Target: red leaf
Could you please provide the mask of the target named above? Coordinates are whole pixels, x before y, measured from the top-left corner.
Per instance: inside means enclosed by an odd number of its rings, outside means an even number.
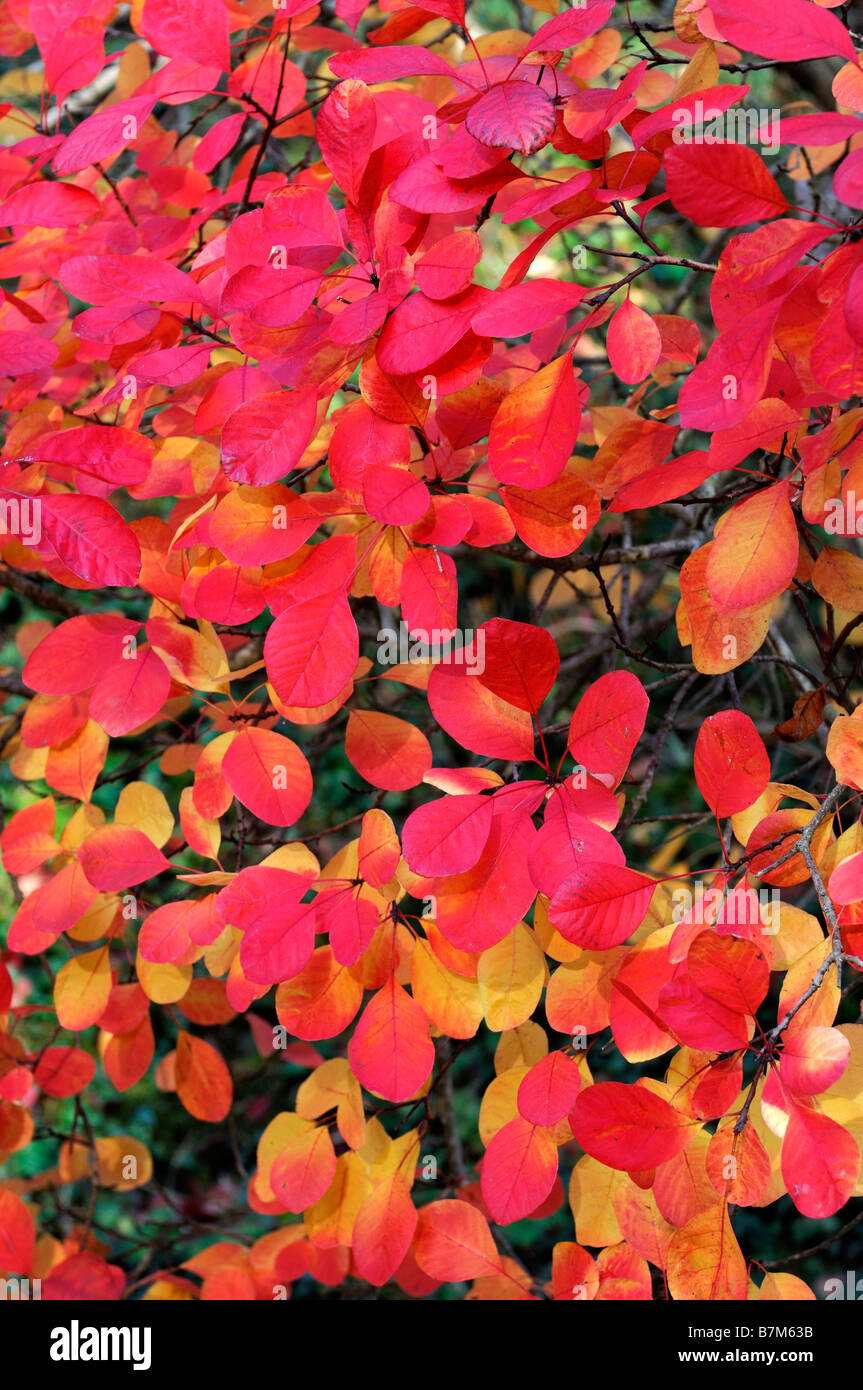
[[[692,980],[703,993],[736,1013],[753,1016],[766,995],[769,986],[770,966],[762,951],[751,941],[730,936],[720,936],[712,931],[704,931],[697,936],[688,953],[686,964]]]
[[[762,397],[769,371],[775,321],[784,301],[781,295],[746,315],[734,325],[734,331],[721,334],[713,344],[706,359],[695,367],[683,385],[678,399],[681,427],[708,431],[728,429],[746,418]]]
[[[228,11],[223,0],[185,0],[179,9],[171,0],[145,0],[140,21],[140,32],[156,51],[172,57],[188,57],[201,64],[208,63],[224,70],[230,69],[231,60]]]
[[[799,542],[796,519],[789,501],[789,483],[781,482],[765,488],[735,506],[722,521],[711,549],[706,574],[710,596],[720,612],[734,612],[765,603],[786,589],[796,570],[799,554]]]
[[[247,726],[236,735],[225,756],[222,767],[223,776],[234,794],[255,816],[271,825],[290,826],[298,820],[308,806],[313,790],[312,776],[307,760],[296,744],[273,731]]]
[[[649,315],[632,303],[628,296],[617,309],[608,327],[607,346],[609,362],[616,376],[627,383],[638,383],[648,376],[658,362],[661,353],[662,343],[660,332]]]
[[[264,656],[268,674],[276,694],[285,705],[315,708],[324,705],[338,695],[354,673],[360,655],[357,629],[347,598],[340,590],[296,602],[282,611],[268,629],[264,644]]]
[[[414,1252],[417,1263],[423,1271],[435,1279],[450,1281],[487,1277],[500,1272],[501,1262],[486,1218],[479,1209],[462,1200],[440,1200],[424,1206],[420,1209],[414,1244]]]
[[[176,1055],[176,1084],[177,1094],[183,1105],[192,1116],[205,1122],[216,1123],[224,1120],[230,1108],[233,1096],[233,1086],[230,1073],[223,1059],[212,1045],[181,1030],[178,1035]]]
[[[268,1173],[269,1184],[278,1203],[285,1210],[296,1213],[302,1212],[321,1198],[329,1188],[336,1170],[336,1156],[328,1128],[324,1125],[309,1125],[293,1135],[275,1157]]]
[[[813,114],[782,118],[780,124],[780,138],[782,144],[796,144],[808,147],[828,146],[841,143],[863,132],[863,123],[857,115],[843,114],[836,112],[818,112]]]
[[[609,863],[589,861],[582,864],[560,884],[549,904],[549,919],[563,937],[587,949],[606,950],[622,943],[634,932],[644,919],[655,888],[654,881],[629,868]]]
[[[222,431],[221,452],[223,470],[233,481],[261,486],[275,482],[296,467],[310,441],[315,425],[317,406],[315,392],[308,390],[270,392],[243,402],[228,418]]]
[[[35,1242],[35,1230],[33,1218],[19,1196],[7,1189],[0,1189],[0,1268],[7,1274],[18,1274],[29,1275],[32,1268]]]
[[[545,1129],[519,1116],[506,1123],[490,1140],[482,1163],[481,1184],[483,1199],[492,1219],[501,1224],[509,1224],[529,1215],[546,1199],[554,1184],[558,1167],[557,1145]]]
[[[770,760],[762,740],[749,716],[737,710],[726,710],[708,717],[699,730],[694,753],[694,773],[701,795],[719,819],[731,816],[753,804],[765,789],[770,779]]]
[[[482,245],[476,233],[471,230],[462,230],[445,237],[427,250],[415,263],[414,270],[417,286],[427,298],[435,300],[448,299],[465,291],[472,281],[474,268],[482,256]],[[475,332],[482,334],[483,330],[474,328]]]
[[[606,674],[590,685],[579,702],[571,719],[568,737],[568,748],[573,757],[601,782],[612,788],[621,781],[645,725],[649,700],[640,681],[630,672],[623,671]]]
[[[748,146],[721,141],[711,144],[680,144],[669,147],[664,160],[668,195],[679,212],[699,226],[732,227],[777,216],[788,209],[788,203],[758,153]]]
[[[64,140],[52,162],[52,169],[59,177],[76,173],[119,153],[129,140],[136,141],[138,129],[149,117],[157,102],[157,96],[140,94],[115,103],[105,110],[95,112],[79,123]]]
[[[73,694],[90,689],[121,658],[124,641],[138,631],[140,622],[115,615],[95,613],[77,616],[62,622],[42,639],[32,651],[23,669],[23,679],[33,689],[47,695]]]
[[[215,122],[203,136],[193,155],[193,166],[198,172],[210,173],[216,166],[235,146],[247,118],[245,111],[240,111]]]
[[[58,277],[65,288],[77,297],[94,305],[128,305],[128,301],[160,302],[164,301],[197,302],[201,297],[197,284],[190,276],[155,256],[146,254],[104,254],[97,255],[80,255],[63,262]]]
[[[678,970],[673,978],[661,987],[657,1001],[657,1015],[669,1035],[688,1047],[705,1052],[717,1052],[744,1048],[748,1040],[750,1029],[741,1012],[735,1012],[703,992],[685,970]],[[622,985],[615,981],[617,988],[622,989]]]
[[[847,29],[836,17],[806,0],[785,0],[780,10],[769,0],[710,0],[710,11],[722,36],[745,51],[780,61],[809,59],[839,55],[855,63],[856,52]]]
[[[143,832],[128,826],[104,826],[89,835],[78,851],[79,860],[87,880],[95,888],[108,892],[122,891],[156,876],[172,866],[170,862]]]
[[[356,889],[341,887],[331,892],[319,894],[316,900],[315,924],[317,933],[328,933],[333,954],[340,964],[349,966],[355,964],[365,952],[373,938],[380,922],[380,913],[375,903],[359,896]]]
[[[126,1279],[121,1268],[107,1263],[98,1255],[85,1251],[67,1257],[54,1267],[43,1281],[42,1298],[47,1301],[118,1301],[124,1289]]]
[[[860,1151],[853,1137],[836,1121],[817,1111],[795,1104],[791,1109],[781,1151],[781,1167],[783,1179],[793,1203],[804,1216],[819,1219],[831,1216],[845,1205],[854,1190],[860,1167]]]
[[[474,645],[478,654],[482,642],[484,667],[477,677],[484,686],[516,708],[535,714],[554,684],[560,663],[557,647],[551,635],[542,628],[506,619],[496,618],[483,624],[478,631]]]
[[[704,481],[718,471],[717,465],[704,450],[692,450],[633,479],[618,490],[606,509],[613,514],[652,506],[684,496],[693,491]]]
[[[377,342],[377,361],[383,371],[395,374],[417,373],[428,367],[460,342],[470,327],[472,317],[490,292],[477,286],[473,286],[461,295],[445,303],[430,299],[421,292],[408,296],[390,315]]]
[[[109,1265],[98,1255],[94,1255],[88,1250],[83,1250],[77,1255],[70,1255],[53,1268],[42,1284],[42,1297],[48,1301],[75,1302],[113,1302],[119,1299],[126,1282],[124,1273],[119,1265]]]
[[[484,757],[521,761],[532,757],[534,745],[533,724],[528,714],[496,696],[466,667],[450,667],[442,663],[434,668],[429,678],[428,695],[430,709],[440,726],[463,747]]]
[[[632,1172],[650,1169],[671,1159],[688,1145],[699,1128],[690,1118],[644,1087],[603,1081],[580,1092],[571,1119],[574,1137],[586,1152],[610,1168]]]
[[[406,557],[402,571],[400,593],[403,619],[410,633],[433,634],[427,640],[434,642],[434,632],[441,634],[439,640],[442,645],[447,639],[443,634],[456,627],[458,591],[455,564],[451,556],[434,550],[412,547]]]
[[[345,739],[345,753],[351,763],[361,775],[374,786],[387,790],[402,791],[418,785],[432,766],[433,757],[431,748],[424,734],[410,723],[390,715],[368,710],[352,710],[349,715]]]
[[[341,83],[332,91],[321,107],[316,121],[316,136],[322,157],[350,202],[358,203],[360,185],[373,148],[376,125],[376,113],[374,101],[365,83],[357,80],[349,80]]]
[[[850,1058],[850,1044],[847,1036],[836,1028],[814,1026],[785,1034],[780,1064],[780,1077],[787,1087],[797,1095],[816,1095],[832,1086],[843,1074]]]
[[[517,1102],[520,1115],[526,1120],[536,1125],[553,1126],[572,1109],[581,1086],[581,1075],[577,1062],[561,1051],[553,1051],[533,1066],[520,1083],[517,1096]]]
[[[602,28],[610,16],[613,9],[613,0],[587,0],[576,8],[567,8],[542,24],[523,52],[527,54],[538,51],[561,51],[580,45],[583,40]]]
[[[353,1257],[361,1277],[378,1287],[386,1283],[395,1273],[407,1255],[417,1226],[418,1216],[403,1177],[397,1172],[389,1175],[365,1198],[357,1214],[352,1237]]]
[[[863,851],[859,851],[840,861],[830,876],[828,883],[829,894],[835,903],[843,906],[863,901]]]
[[[726,110],[735,103],[743,100],[749,92],[749,85],[745,84],[728,84],[699,90],[677,99],[653,112],[635,125],[629,133],[635,149],[639,149],[656,134],[670,130],[681,123],[684,117],[689,116],[692,121],[702,122],[707,109],[711,114],[711,119],[715,119],[715,114]]]
[[[466,119],[466,128],[482,145],[516,149],[526,155],[533,153],[545,144],[555,129],[556,115],[554,104],[550,96],[540,87],[515,79],[493,85],[470,107]]]
[[[170,693],[171,678],[165,663],[151,648],[135,649],[135,657],[116,661],[100,679],[90,698],[89,715],[112,737],[127,734],[156,716],[162,708]]]
[[[402,77],[427,74],[451,77],[453,70],[443,57],[417,45],[384,45],[371,50],[356,49],[338,54],[330,60],[330,68],[339,78],[356,78],[370,84],[392,81]]]
[[[836,169],[833,181],[833,191],[836,198],[847,206],[857,209],[863,207],[863,151],[857,149],[843,159]]]
[[[62,562],[75,574],[95,586],[134,586],[137,582],[141,565],[140,547],[134,533],[110,504],[99,498],[66,494],[40,498],[43,534]]]
[[[14,377],[24,376],[50,367],[56,360],[59,355],[59,349],[48,339],[36,337],[31,333],[3,330],[0,333],[0,375]]]
[[[33,447],[32,457],[57,463],[74,470],[100,478],[116,487],[126,487],[143,482],[152,468],[153,444],[151,440],[133,430],[121,427],[90,424],[81,427],[59,430],[38,440]]]
[[[366,510],[371,517],[388,525],[405,526],[415,522],[424,516],[429,507],[430,497],[426,484],[408,467],[394,463],[382,463],[367,471],[363,479],[363,502]]]
[[[461,874],[474,866],[480,858],[489,836],[494,806],[491,797],[477,794],[444,797],[419,807],[408,816],[402,832],[403,854],[413,872],[426,876]]]
[[[100,204],[93,194],[75,186],[51,181],[43,181],[17,189],[0,206],[0,221],[5,226],[16,227],[32,226],[53,227],[75,226],[83,224],[99,212]]]
[[[52,1046],[42,1052],[33,1073],[33,1080],[46,1094],[55,1098],[63,1098],[78,1094],[89,1084],[95,1073],[95,1059],[79,1048],[63,1046]]]
[[[533,279],[506,289],[499,289],[486,301],[474,316],[471,324],[473,331],[481,336],[514,337],[533,332],[573,309],[587,293],[583,286],[553,280]]]

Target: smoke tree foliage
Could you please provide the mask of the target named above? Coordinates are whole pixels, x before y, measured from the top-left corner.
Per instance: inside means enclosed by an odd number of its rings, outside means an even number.
[[[812,1299],[816,1292],[758,1241],[775,1202],[825,1235],[856,1214],[863,1142],[863,688],[859,673],[863,519],[863,73],[845,7],[823,0],[683,0],[674,7],[531,0],[496,29],[457,0],[321,0],[1,0],[0,361],[5,411],[0,572],[8,634],[0,680],[7,921],[0,970],[0,1274],[41,1280],[43,1298],[270,1299],[349,1288],[487,1300]],[[227,1201],[197,1223],[151,1118],[171,1107],[194,1145],[216,1144]]]

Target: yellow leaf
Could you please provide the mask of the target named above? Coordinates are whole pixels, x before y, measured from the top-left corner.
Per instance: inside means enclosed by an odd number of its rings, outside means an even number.
[[[304,875],[319,874],[319,862],[307,846],[297,842],[290,842],[280,846],[260,861],[262,866],[278,868],[291,871],[298,874]]]
[[[188,626],[165,618],[151,620],[151,646],[164,661],[175,681],[200,691],[221,692],[232,677],[225,650],[211,624],[199,620],[199,632]]]
[[[398,1172],[409,1190],[413,1185],[416,1177],[416,1168],[419,1157],[420,1139],[418,1130],[414,1129],[393,1139],[384,1133],[384,1144],[376,1148],[374,1159],[370,1161],[368,1144],[359,1152],[373,1185]],[[373,1124],[379,1125],[378,1121],[372,1119],[367,1126],[367,1134]]]
[[[234,928],[226,926],[216,939],[207,946],[203,957],[205,966],[209,974],[213,977],[219,977],[227,973],[231,967],[237,955],[242,934]]]
[[[221,841],[220,821],[216,818],[206,818],[200,814],[194,804],[192,787],[186,787],[181,792],[179,806],[180,822],[183,833],[190,847],[199,855],[217,860]]]
[[[99,808],[92,805],[85,804],[79,806],[70,818],[63,830],[59,842],[61,847],[68,853],[75,853],[88,836],[105,825],[106,821],[105,813]]]
[[[120,792],[114,816],[114,824],[134,827],[141,831],[160,849],[165,845],[173,832],[174,819],[164,794],[157,788],[146,782],[139,781],[127,784]]]
[[[812,1289],[796,1276],[785,1273],[767,1274],[758,1293],[758,1301],[814,1301],[816,1296]]]
[[[624,1172],[610,1169],[586,1154],[574,1167],[571,1177],[568,1196],[575,1223],[576,1240],[581,1245],[594,1247],[619,1244],[623,1238],[614,1208],[615,1193],[626,1187],[628,1179]]]
[[[321,1248],[350,1244],[357,1213],[365,1198],[373,1188],[361,1156],[349,1151],[339,1157],[331,1186],[321,1199],[304,1212],[304,1221],[312,1243]]]
[[[565,939],[551,924],[548,917],[548,899],[541,894],[537,897],[534,909],[534,931],[537,939],[546,955],[561,963],[569,963],[578,959],[582,953],[581,947]]]
[[[144,1144],[128,1135],[102,1137],[96,1139],[96,1150],[100,1185],[126,1191],[145,1185],[152,1178],[153,1166],[151,1154]]]
[[[296,1100],[296,1113],[306,1119],[312,1120],[336,1108],[338,1129],[346,1143],[354,1150],[361,1149],[365,1141],[365,1121],[361,1087],[352,1072],[346,1058],[335,1058],[327,1061],[314,1069],[298,1089]]]
[[[413,996],[424,1010],[433,1026],[451,1038],[465,1039],[473,1037],[484,1017],[478,982],[453,972],[444,965],[425,940],[417,940],[411,962],[411,983]]]
[[[496,1047],[494,1058],[495,1071],[498,1075],[512,1067],[525,1065],[530,1066],[548,1054],[548,1036],[545,1029],[540,1025],[531,1021],[527,1021],[517,1027],[503,1031]]]
[[[144,960],[139,953],[136,959],[136,974],[141,987],[152,1002],[159,1004],[169,1004],[177,1002],[186,994],[193,976],[193,965],[180,966],[170,963],[156,963]]]
[[[547,976],[545,957],[530,929],[521,922],[503,940],[480,954],[477,977],[483,1010],[488,1027],[496,1032],[515,1027],[529,1019],[539,1001]]]
[[[763,914],[765,928],[769,928],[768,935],[773,948],[773,970],[788,971],[801,956],[823,941],[823,933],[817,918],[786,902],[776,902],[770,904]]]
[[[257,1149],[257,1160],[258,1166],[256,1181],[258,1192],[273,1201],[273,1197],[269,1179],[273,1163],[278,1155],[298,1136],[315,1128],[311,1121],[291,1112],[281,1112],[271,1120],[259,1138]]]
[[[107,936],[114,926],[119,906],[117,895],[98,893],[94,900],[72,928],[67,930],[67,936],[77,942],[90,942],[100,940]]]
[[[521,1082],[531,1069],[529,1065],[519,1065],[510,1068],[494,1078],[485,1091],[481,1104],[478,1122],[478,1131],[483,1144],[487,1146],[496,1133],[510,1121],[518,1116],[517,1095]]]
[[[104,1011],[111,991],[112,983],[108,946],[104,945],[99,949],[76,956],[62,966],[56,977],[54,987],[54,998],[58,1021],[63,1028],[79,1031],[95,1023]]]
[[[719,67],[714,44],[710,42],[702,42],[680,76],[674,89],[673,100],[679,100],[687,95],[719,85]]]
[[[790,1033],[814,1026],[830,1026],[834,1021],[841,997],[836,978],[836,970],[830,966],[818,990],[799,1009],[788,1026]],[[780,1020],[805,992],[830,949],[830,942],[822,939],[797,959],[785,976],[780,993],[777,1016]]]

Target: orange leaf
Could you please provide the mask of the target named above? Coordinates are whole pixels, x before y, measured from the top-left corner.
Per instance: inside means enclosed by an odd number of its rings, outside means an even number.
[[[747,1285],[746,1263],[734,1234],[725,1204],[718,1202],[695,1216],[677,1230],[669,1246],[667,1272],[668,1283],[672,1298],[677,1301],[745,1301]]]
[[[349,715],[345,739],[345,753],[354,768],[372,785],[386,790],[403,791],[418,785],[433,763],[432,750],[424,734],[412,724],[400,718],[370,710],[352,710]]]
[[[430,1038],[428,1019],[418,1004],[398,983],[394,974],[374,995],[367,1005],[356,1027],[348,1048],[348,1059],[357,1078],[366,1089],[386,1100],[397,1102],[411,1098],[429,1077],[434,1061],[434,1046]]]
[[[798,562],[799,542],[795,518],[789,502],[789,483],[782,482],[766,488],[737,505],[718,524],[714,543],[707,563],[706,578],[711,597],[721,611],[735,612],[764,603],[784,591],[794,574]]]
[[[506,397],[496,412],[489,435],[488,462],[493,473],[502,483],[513,483],[522,488],[545,488],[563,472],[579,433],[581,408],[570,355],[564,353],[520,384]]]
[[[184,1107],[197,1119],[214,1123],[225,1119],[232,1103],[233,1087],[230,1073],[223,1059],[212,1045],[181,1030],[178,1035],[175,1073],[177,1094]]]
[[[485,1216],[476,1208],[463,1201],[449,1199],[434,1202],[422,1208],[419,1214],[413,1249],[417,1264],[429,1276],[442,1281],[464,1280],[490,1276],[500,1272],[501,1262]]]
[[[367,1196],[359,1210],[354,1226],[352,1246],[355,1264],[361,1276],[370,1283],[379,1286],[387,1282],[401,1265],[409,1250],[417,1224],[418,1216],[403,1178],[396,1172],[389,1175]]]

